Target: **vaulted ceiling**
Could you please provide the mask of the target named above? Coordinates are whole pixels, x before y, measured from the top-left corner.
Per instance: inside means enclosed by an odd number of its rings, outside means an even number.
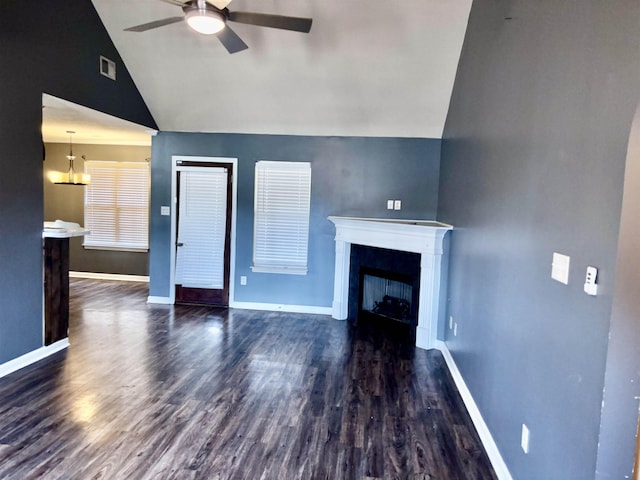
[[[398,3],[387,0],[233,0],[229,6],[232,11],[250,11],[313,18],[313,25],[310,34],[232,23],[233,29],[250,48],[230,55],[216,38],[195,33],[183,21],[142,33],[124,32],[127,27],[182,14],[180,7],[158,0],[91,0],[161,130],[169,131],[361,136],[384,136],[441,138],[472,0],[404,0]]]

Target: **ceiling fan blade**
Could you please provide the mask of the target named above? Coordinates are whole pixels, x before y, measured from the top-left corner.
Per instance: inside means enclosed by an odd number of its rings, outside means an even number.
[[[212,5],[218,9],[221,10],[225,9],[231,2],[231,0],[206,0],[207,2],[208,3]],[[173,1],[171,0],[164,0],[167,1]]]
[[[307,18],[295,17],[249,12],[229,12],[228,16],[228,20],[240,23],[282,29],[307,33],[311,30],[312,19]]]
[[[183,7],[185,6],[187,2],[182,2],[178,0],[160,0],[160,1],[174,5]]]
[[[123,31],[139,32],[143,32],[152,29],[175,23],[185,20],[183,16],[178,17],[171,17],[147,23],[127,28]]]
[[[247,49],[248,47],[232,29],[227,24],[221,32],[216,35],[220,41],[230,54],[236,53],[243,50]]]

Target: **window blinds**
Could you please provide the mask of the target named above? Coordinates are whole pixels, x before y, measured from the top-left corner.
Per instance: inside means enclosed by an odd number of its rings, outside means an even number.
[[[149,187],[150,178],[148,162],[139,162],[87,161],[84,168],[91,176],[91,183],[85,187],[85,207],[84,218],[85,226],[91,233],[85,237],[83,246],[89,248],[139,251],[148,251]]]
[[[309,162],[283,162],[261,161],[256,163],[255,176],[254,234],[253,271],[260,272],[299,274],[307,274],[307,263],[311,180],[311,167]]]

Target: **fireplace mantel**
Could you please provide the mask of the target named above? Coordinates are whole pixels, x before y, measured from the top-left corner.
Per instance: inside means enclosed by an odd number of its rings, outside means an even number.
[[[348,317],[348,299],[351,244],[355,244],[395,250],[419,253],[421,257],[420,287],[418,311],[418,322],[416,330],[416,347],[428,349],[435,347],[439,314],[440,284],[444,235],[454,227],[434,221],[381,219],[331,216],[328,218],[336,225],[336,251],[334,283],[333,318],[343,320]]]

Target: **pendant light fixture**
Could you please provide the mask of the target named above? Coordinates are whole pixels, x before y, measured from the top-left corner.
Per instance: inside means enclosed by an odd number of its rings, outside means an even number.
[[[49,172],[48,176],[51,182],[55,184],[74,185],[87,185],[90,181],[90,175],[80,172],[76,172],[74,165],[75,157],[73,154],[72,145],[72,135],[76,133],[75,131],[67,131],[70,137],[69,146],[69,155],[66,156],[69,162],[69,167],[67,172],[51,171]]]

